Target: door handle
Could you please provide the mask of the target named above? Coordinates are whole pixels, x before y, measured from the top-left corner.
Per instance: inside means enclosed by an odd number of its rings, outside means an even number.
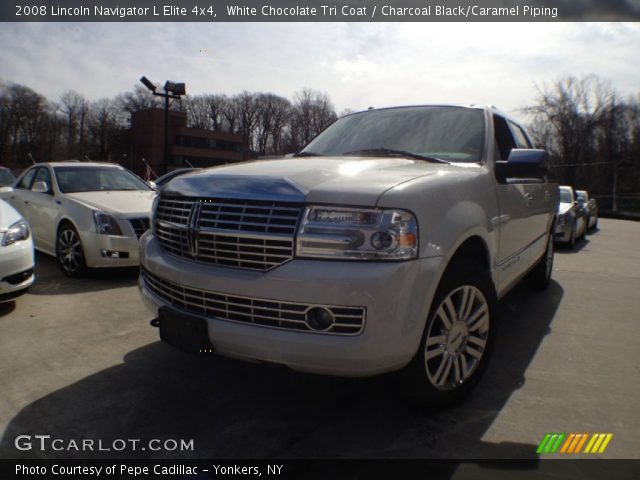
[[[525,198],[527,205],[527,206],[531,206],[533,202],[533,197],[530,193],[527,193],[523,194],[523,196]]]
[[[25,205],[26,204],[29,204],[29,201],[28,200],[24,200]]]

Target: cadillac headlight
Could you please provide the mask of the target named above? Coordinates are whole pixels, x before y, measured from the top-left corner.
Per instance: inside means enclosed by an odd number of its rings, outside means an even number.
[[[20,241],[28,239],[30,236],[30,232],[28,224],[25,220],[20,220],[9,226],[8,230],[4,233],[2,241],[2,246],[7,246]]]
[[[97,234],[114,235],[122,235],[121,230],[117,222],[114,217],[106,213],[97,211],[94,214],[94,219],[96,227]]]
[[[347,259],[352,260],[408,260],[416,257],[418,252],[418,232],[416,217],[408,211],[385,209],[364,209],[318,206],[306,207],[297,238],[296,253],[298,257]]]
[[[557,226],[561,226],[565,224],[566,220],[566,217],[564,213],[562,214],[558,214],[557,217]]]

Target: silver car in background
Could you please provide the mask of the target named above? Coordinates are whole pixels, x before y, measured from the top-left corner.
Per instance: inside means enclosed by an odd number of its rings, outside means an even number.
[[[558,208],[555,232],[555,241],[566,243],[570,248],[574,248],[576,243],[577,239],[582,238],[586,235],[587,227],[585,210],[578,201],[573,187],[569,186],[560,186],[560,202]]]
[[[588,192],[584,190],[577,190],[576,193],[578,202],[581,204],[585,211],[587,216],[587,229],[597,229],[598,221],[598,215],[599,211],[596,200],[594,198],[590,198],[590,196]]]
[[[119,165],[106,163],[83,163],[70,161],[36,164],[23,173],[13,188],[5,188],[3,195],[26,219],[31,227],[36,249],[56,257],[64,273],[69,276],[81,276],[88,268],[138,266],[138,239],[149,227],[149,218],[151,206],[155,192],[141,179]]]

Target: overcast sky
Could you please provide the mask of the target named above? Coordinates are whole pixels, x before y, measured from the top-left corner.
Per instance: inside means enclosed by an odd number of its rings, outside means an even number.
[[[470,103],[493,104],[510,113],[535,99],[535,86],[568,75],[597,74],[625,96],[640,93],[640,70],[638,63],[640,48],[640,24],[554,23],[195,23],[5,23],[0,30],[0,80],[28,85],[51,100],[56,100],[64,90],[76,90],[92,100],[131,90],[142,74],[161,84],[167,79],[186,82],[188,94],[217,93],[233,94],[244,90],[271,92],[290,98],[303,86],[327,92],[338,110],[420,103]]]

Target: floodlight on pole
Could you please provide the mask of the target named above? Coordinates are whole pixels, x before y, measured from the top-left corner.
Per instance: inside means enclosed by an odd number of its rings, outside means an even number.
[[[142,76],[140,80],[153,94],[155,96],[160,96],[165,99],[164,130],[164,164],[163,173],[168,173],[169,169],[169,135],[168,131],[169,125],[169,98],[180,99],[182,95],[186,95],[186,90],[185,83],[180,82],[166,81],[164,87],[158,91],[158,86],[149,80],[146,76]]]
[[[155,93],[156,89],[157,89],[157,85],[153,84],[146,76],[142,76],[140,79],[141,83],[142,83],[151,91]]]

